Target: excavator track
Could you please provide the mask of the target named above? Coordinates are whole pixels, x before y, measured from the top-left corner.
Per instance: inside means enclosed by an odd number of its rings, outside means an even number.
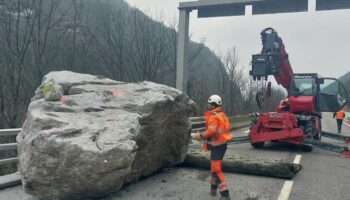
[[[300,145],[302,151],[308,152],[312,151],[313,147],[313,146],[317,146],[319,148],[330,151],[338,153],[340,153],[342,157],[346,158],[350,158],[350,152],[348,147],[333,144],[312,139],[306,138]],[[348,142],[350,138],[350,137],[342,136],[337,134],[326,132],[322,132],[322,136],[327,137],[338,140]],[[239,137],[236,137],[231,141],[227,144],[233,144],[250,143],[251,141],[249,136],[243,136]]]
[[[311,139],[306,139],[301,143],[303,144],[316,146],[322,149],[338,153],[342,154],[341,155],[341,157],[348,158],[350,158],[350,152],[348,148],[349,147],[339,146],[341,145],[336,145],[320,141]]]
[[[350,144],[350,137],[341,135],[339,134],[332,133],[328,132],[322,131],[322,136],[325,137],[337,140],[344,141],[346,145],[347,144]]]

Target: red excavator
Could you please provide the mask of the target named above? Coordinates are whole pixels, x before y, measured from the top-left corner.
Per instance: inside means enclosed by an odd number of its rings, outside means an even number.
[[[315,73],[293,73],[285,47],[282,40],[274,29],[270,28],[266,28],[261,33],[263,48],[260,54],[253,55],[252,60],[252,69],[250,73],[254,81],[266,81],[269,75],[273,75],[278,84],[283,86],[288,92],[286,99],[282,100],[276,112],[261,112],[257,114],[250,129],[249,136],[250,143],[256,148],[262,148],[267,141],[278,141],[307,146],[312,150],[312,146],[317,146],[321,148],[341,153],[342,157],[350,157],[350,153],[347,147],[340,146],[320,141],[322,136],[344,141],[349,144],[350,138],[341,135],[322,131],[321,119],[322,117],[322,112],[335,112],[344,107],[348,99],[346,91],[340,81],[334,78],[324,78]],[[271,93],[271,83],[269,83],[265,89],[257,93],[257,101],[260,107],[264,98]]]

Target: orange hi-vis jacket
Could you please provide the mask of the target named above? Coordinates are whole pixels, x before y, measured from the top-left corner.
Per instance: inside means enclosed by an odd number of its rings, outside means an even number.
[[[206,124],[206,130],[203,134],[203,137],[207,140],[211,140],[206,143],[213,145],[211,146],[218,146],[224,144],[233,139],[233,138],[230,132],[230,124],[228,119],[225,113],[221,112],[221,107],[217,107],[217,108],[207,111],[204,115]]]
[[[342,110],[339,111],[335,113],[337,114],[335,115],[336,117],[336,119],[344,119],[345,115],[345,112]]]

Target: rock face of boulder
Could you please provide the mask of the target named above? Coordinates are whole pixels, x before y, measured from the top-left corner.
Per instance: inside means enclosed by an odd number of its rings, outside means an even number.
[[[120,82],[101,77],[64,71],[47,73],[43,82],[53,79],[63,88],[64,96],[60,101],[51,102],[43,100],[43,95],[37,91],[28,109],[27,117],[22,130],[17,137],[19,164],[24,189],[26,193],[44,198],[55,199],[77,199],[103,197],[121,188],[124,184],[136,181],[141,177],[150,175],[162,167],[168,167],[181,163],[185,158],[190,138],[190,125],[189,117],[195,108],[194,102],[187,96],[174,88],[149,82],[131,83]]]

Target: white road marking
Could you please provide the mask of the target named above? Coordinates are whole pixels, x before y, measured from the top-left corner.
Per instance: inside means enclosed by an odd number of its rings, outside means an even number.
[[[344,124],[350,127],[350,123],[349,125],[347,122],[344,122]]]
[[[284,185],[283,186],[280,194],[278,198],[278,200],[288,200],[289,198],[290,193],[293,186],[293,183],[295,182],[291,181],[285,181]]]
[[[295,164],[300,164],[301,156],[299,153],[298,156],[297,154],[293,162]]]
[[[278,200],[288,200],[294,183],[293,181],[285,181],[280,194],[278,198]],[[294,161],[292,162],[295,164],[300,164],[301,159],[301,155],[299,154],[298,153],[295,157]]]

